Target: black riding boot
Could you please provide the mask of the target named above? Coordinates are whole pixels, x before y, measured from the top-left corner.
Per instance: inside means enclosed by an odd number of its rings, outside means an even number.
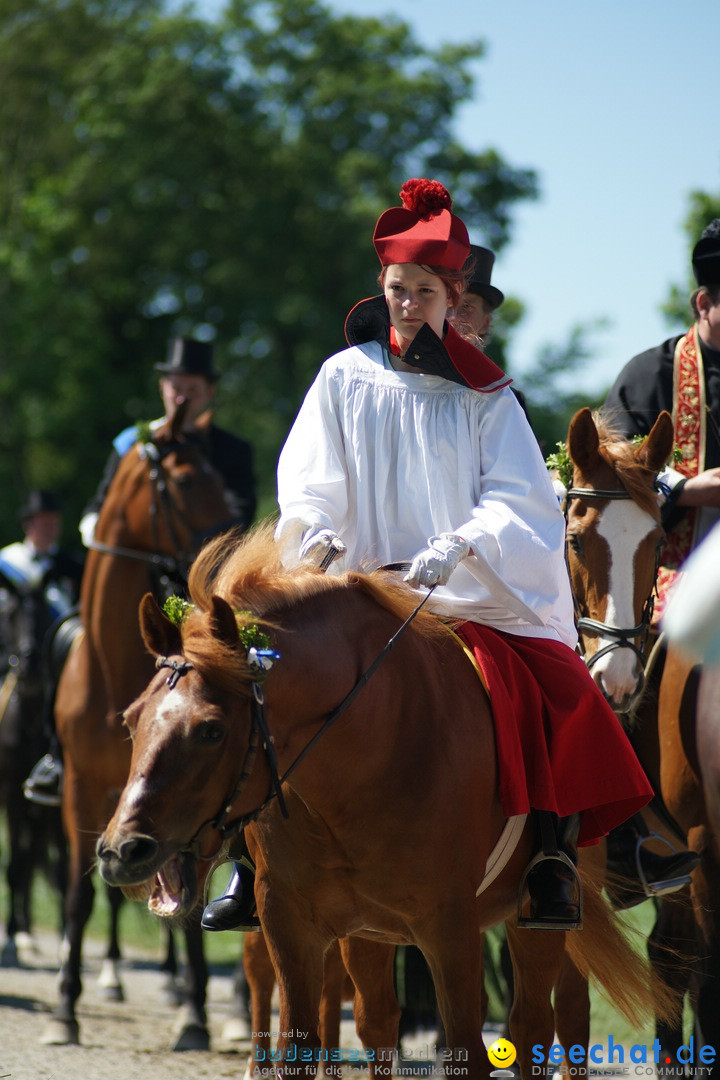
[[[640,903],[649,897],[677,891],[690,883],[690,875],[700,860],[700,856],[695,852],[684,849],[677,849],[662,837],[650,832],[641,814],[637,814],[609,833],[607,844],[607,867],[611,876],[623,881],[609,881],[607,890],[614,907],[618,909],[627,909]],[[658,840],[666,844],[671,854],[659,854],[648,849],[645,842],[651,840]]]
[[[202,915],[201,925],[204,930],[213,931],[233,930],[247,932],[260,930],[260,923],[256,911],[254,892],[254,867],[247,852],[239,861],[233,863],[233,872],[225,894],[207,904]]]
[[[519,925],[534,929],[572,930],[582,928],[582,901],[580,880],[576,870],[577,856],[577,843],[580,821],[579,814],[560,819],[554,813],[546,811],[535,811],[540,833],[540,851],[532,860],[523,879],[519,901],[521,905],[526,882],[530,897],[530,916],[519,916]]]

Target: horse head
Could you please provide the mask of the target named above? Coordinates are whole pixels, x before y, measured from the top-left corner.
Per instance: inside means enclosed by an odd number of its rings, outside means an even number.
[[[268,790],[267,771],[256,764],[257,741],[251,723],[253,672],[240,636],[237,617],[226,600],[214,595],[207,611],[193,615],[190,636],[196,643],[192,661],[187,658],[181,630],[158,606],[151,594],[145,595],[140,608],[141,629],[146,646],[155,657],[157,673],[141,696],[125,711],[124,721],[132,739],[132,758],[128,781],[113,817],[96,847],[100,871],[106,882],[120,886],[130,899],[146,899],[151,910],[166,917],[185,917],[203,897],[205,882],[224,855],[227,839],[238,830],[221,826],[231,809],[236,813],[240,796],[248,806],[262,806]]]
[[[237,518],[237,508],[220,475],[210,463],[202,434],[183,432],[183,418],[187,406],[184,402],[158,426],[149,425],[140,432],[138,440],[122,458],[109,489],[98,521],[93,548],[104,553],[144,561],[156,568],[186,577],[191,562],[203,542],[210,536],[231,526]]]
[[[606,419],[584,408],[573,417],[568,432],[568,451],[574,467],[573,480],[566,499],[568,565],[578,617],[578,626],[583,650],[593,678],[615,711],[626,713],[641,694],[644,684],[644,646],[649,630],[659,550],[664,536],[655,484],[658,471],[666,464],[672,451],[673,427],[670,415],[663,411],[645,440],[637,445],[621,436]]]

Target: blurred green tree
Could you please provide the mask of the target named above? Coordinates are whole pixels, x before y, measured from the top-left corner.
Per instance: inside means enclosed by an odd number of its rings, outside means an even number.
[[[127,423],[159,413],[153,366],[175,333],[216,339],[219,365],[224,371],[218,420],[255,443],[265,508],[273,505],[275,456],[307,386],[324,357],[343,346],[342,322],[353,302],[376,291],[377,264],[368,238],[375,220],[409,175],[433,175],[445,181],[471,230],[497,251],[508,241],[513,207],[537,194],[534,172],[511,166],[493,149],[475,153],[458,144],[451,131],[455,112],[474,90],[469,65],[483,55],[482,43],[425,49],[402,21],[334,15],[314,0],[232,0],[216,23],[200,17],[189,7],[172,10],[158,0],[6,0],[0,16],[0,474],[5,496],[0,513],[0,541],[16,535],[15,509],[26,486],[45,485],[65,492],[71,528],[97,482],[113,436]]]

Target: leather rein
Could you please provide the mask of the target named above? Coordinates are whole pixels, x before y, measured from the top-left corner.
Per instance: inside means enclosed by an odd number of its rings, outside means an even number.
[[[238,834],[249,824],[255,821],[276,797],[283,817],[288,818],[289,814],[282,790],[284,784],[315,745],[349,707],[428,600],[436,586],[433,585],[385,645],[340,703],[327,714],[321,726],[299,752],[284,773],[280,775],[273,737],[268,727],[263,686],[265,672],[252,681],[251,728],[248,744],[237,780],[215,816],[202,824],[187,845],[186,850],[194,850],[195,857],[202,861],[214,861],[224,841]],[[229,820],[235,802],[244,789],[251,776],[260,743],[266,756],[271,778],[268,793],[259,807],[233,821]],[[167,684],[172,689],[180,678],[194,667],[190,661],[160,656],[156,661],[156,669],[170,668]],[[197,850],[199,838],[207,828],[212,828],[220,834],[221,842],[215,853],[209,856],[201,856]],[[411,564],[403,562],[390,564],[379,569],[392,571],[407,570]]]
[[[649,633],[657,590],[657,580],[660,554],[659,549],[656,555],[655,568],[651,590],[643,605],[640,622],[636,627],[622,628],[583,616],[573,590],[573,599],[576,615],[576,625],[578,630],[611,638],[610,642],[601,648],[589,658],[585,657],[586,664],[589,670],[601,657],[617,649],[628,648],[635,654],[644,669],[645,661],[645,649]],[[603,489],[571,487],[566,493],[565,510],[566,522],[570,499],[576,498],[581,499],[614,500],[631,500],[632,496],[624,489]],[[635,644],[635,639],[640,639],[639,646]]]

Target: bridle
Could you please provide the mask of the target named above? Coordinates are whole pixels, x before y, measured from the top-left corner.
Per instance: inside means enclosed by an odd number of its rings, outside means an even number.
[[[138,455],[147,462],[152,495],[150,509],[151,527],[154,547],[159,547],[160,521],[164,522],[174,554],[172,555],[108,544],[94,539],[87,545],[90,549],[106,554],[137,560],[147,564],[153,569],[165,574],[176,575],[185,580],[200,544],[209,534],[195,534],[186,516],[180,512],[172,496],[167,471],[162,460],[181,443],[172,440],[161,449],[152,441],[137,443]],[[176,520],[185,527],[192,539],[190,550],[181,545],[176,526]],[[213,532],[219,532],[233,523],[231,518],[213,527]]]
[[[650,630],[657,588],[660,553],[659,548],[656,553],[655,566],[651,590],[643,605],[640,624],[629,628],[622,628],[583,616],[574,591],[573,596],[578,631],[600,635],[612,639],[609,643],[585,660],[588,670],[604,656],[617,649],[626,648],[631,650],[639,660],[643,670],[645,665],[645,649]],[[590,500],[631,500],[632,497],[626,489],[603,489],[572,487],[566,491],[565,502],[565,512],[566,524],[570,500],[574,498]],[[636,639],[640,639],[640,645],[635,644]],[[567,540],[566,542],[566,561],[567,559]]]
[[[201,861],[211,862],[216,858],[225,841],[239,834],[249,824],[255,821],[276,797],[283,817],[288,818],[289,813],[281,787],[289,778],[315,745],[349,707],[425,604],[434,590],[434,584],[374,659],[339,704],[327,714],[321,726],[298,753],[281,777],[274,742],[267,721],[263,685],[266,672],[260,672],[252,682],[251,729],[247,747],[238,777],[228,797],[224,798],[217,814],[202,824],[186,846]],[[266,756],[270,774],[270,784],[268,793],[262,803],[254,810],[233,821],[229,820],[234,804],[250,779],[260,743]],[[156,661],[156,669],[171,669],[166,683],[172,689],[183,676],[194,668],[189,660],[159,656]],[[217,831],[221,838],[217,850],[210,856],[200,856],[198,848],[200,837],[208,827]],[[395,563],[379,568],[383,570],[408,570],[411,563]]]

